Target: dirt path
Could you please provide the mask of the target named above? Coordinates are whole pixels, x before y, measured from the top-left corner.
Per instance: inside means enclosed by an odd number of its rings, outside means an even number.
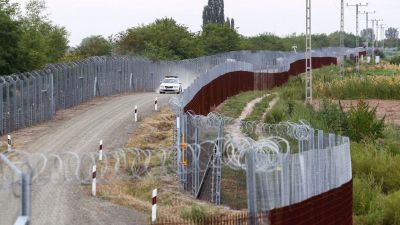
[[[122,147],[136,126],[132,121],[134,105],[138,105],[139,115],[143,117],[154,112],[154,99],[157,95],[161,106],[167,104],[169,96],[160,96],[153,93],[126,95],[97,99],[72,109],[59,111],[55,120],[33,127],[18,131],[13,135],[17,148],[31,152],[48,154],[70,151],[79,153],[97,151],[99,139],[104,140],[105,151]],[[85,192],[86,188],[79,184],[44,184],[32,186],[32,225],[73,224],[80,225],[101,224],[105,225],[114,224],[145,224],[148,220],[148,216],[135,210],[126,208],[92,197]],[[0,220],[1,225],[4,221]],[[0,202],[0,208],[3,203]]]
[[[226,127],[226,131],[236,140],[241,140],[245,138],[245,135],[242,133],[240,124],[242,120],[243,120],[251,114],[255,105],[263,100],[264,98],[269,96],[270,95],[266,95],[261,97],[260,97],[253,100],[248,103],[241,113],[241,114],[237,120],[236,118],[232,124]]]
[[[279,101],[279,97],[276,97],[270,101],[268,107],[263,114],[262,118],[262,122],[263,120],[264,122],[267,115],[274,107],[278,102]]]

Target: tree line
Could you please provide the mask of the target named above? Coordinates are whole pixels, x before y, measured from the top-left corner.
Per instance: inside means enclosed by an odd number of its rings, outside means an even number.
[[[48,63],[59,62],[64,56],[68,48],[68,39],[67,32],[65,28],[54,24],[49,20],[45,13],[45,1],[29,1],[26,6],[24,14],[18,4],[9,2],[11,0],[0,0],[0,74],[7,74],[28,71],[41,68]]]
[[[305,50],[305,35],[295,33],[284,37],[280,37],[271,33],[265,33],[250,37],[239,34],[235,26],[234,18],[225,18],[223,0],[209,0],[208,5],[204,7],[202,31],[192,32],[184,25],[180,24],[172,18],[160,18],[149,24],[132,27],[115,35],[107,37],[96,35],[85,38],[77,47],[68,47],[68,33],[64,27],[53,24],[46,15],[46,6],[44,0],[30,0],[26,6],[25,13],[21,12],[20,6],[7,0],[0,0],[0,74],[6,74],[29,71],[42,68],[49,63],[73,61],[92,56],[115,55],[131,55],[142,56],[157,60],[179,60],[238,50],[254,50],[293,51],[293,45],[300,51]],[[339,46],[340,35],[338,31],[330,34],[316,34],[312,36],[313,49],[333,46]],[[349,33],[345,33],[345,47],[355,47],[355,36]],[[397,44],[398,30],[389,30],[388,34],[397,41],[388,41],[386,46]],[[364,34],[363,41],[367,40],[368,36]]]

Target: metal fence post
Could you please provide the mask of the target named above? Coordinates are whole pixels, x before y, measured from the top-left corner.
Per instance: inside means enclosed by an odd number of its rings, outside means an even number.
[[[248,149],[246,152],[246,169],[247,191],[248,212],[249,216],[249,224],[252,225],[256,225],[257,221],[256,222],[257,209],[256,182],[255,153],[254,149]]]

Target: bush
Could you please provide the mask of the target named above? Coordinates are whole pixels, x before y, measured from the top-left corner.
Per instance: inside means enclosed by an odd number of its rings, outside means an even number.
[[[376,56],[380,56],[381,59],[385,59],[386,56],[385,56],[384,52],[379,49],[375,49],[375,54]]]
[[[320,116],[322,120],[326,123],[327,131],[339,134],[343,134],[347,129],[348,126],[346,113],[334,103],[332,101],[324,99],[322,103],[322,109],[320,112]]]
[[[356,107],[352,106],[352,107],[348,114],[347,120],[348,126],[347,135],[353,140],[359,142],[363,140],[375,140],[379,138],[383,138],[383,132],[385,127],[384,122],[385,118],[381,119],[377,119],[376,114],[377,107],[370,109],[368,104],[363,101],[359,101]]]
[[[396,57],[393,57],[390,59],[390,63],[393,64],[400,65],[400,56],[394,56]]]

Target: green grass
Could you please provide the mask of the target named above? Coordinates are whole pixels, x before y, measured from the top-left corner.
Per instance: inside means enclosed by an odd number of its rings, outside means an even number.
[[[243,92],[235,96],[228,98],[224,103],[220,109],[218,109],[218,112],[228,117],[237,118],[240,116],[244,108],[246,107],[247,103],[253,100],[266,94],[268,92],[262,91],[251,91],[247,92]]]

